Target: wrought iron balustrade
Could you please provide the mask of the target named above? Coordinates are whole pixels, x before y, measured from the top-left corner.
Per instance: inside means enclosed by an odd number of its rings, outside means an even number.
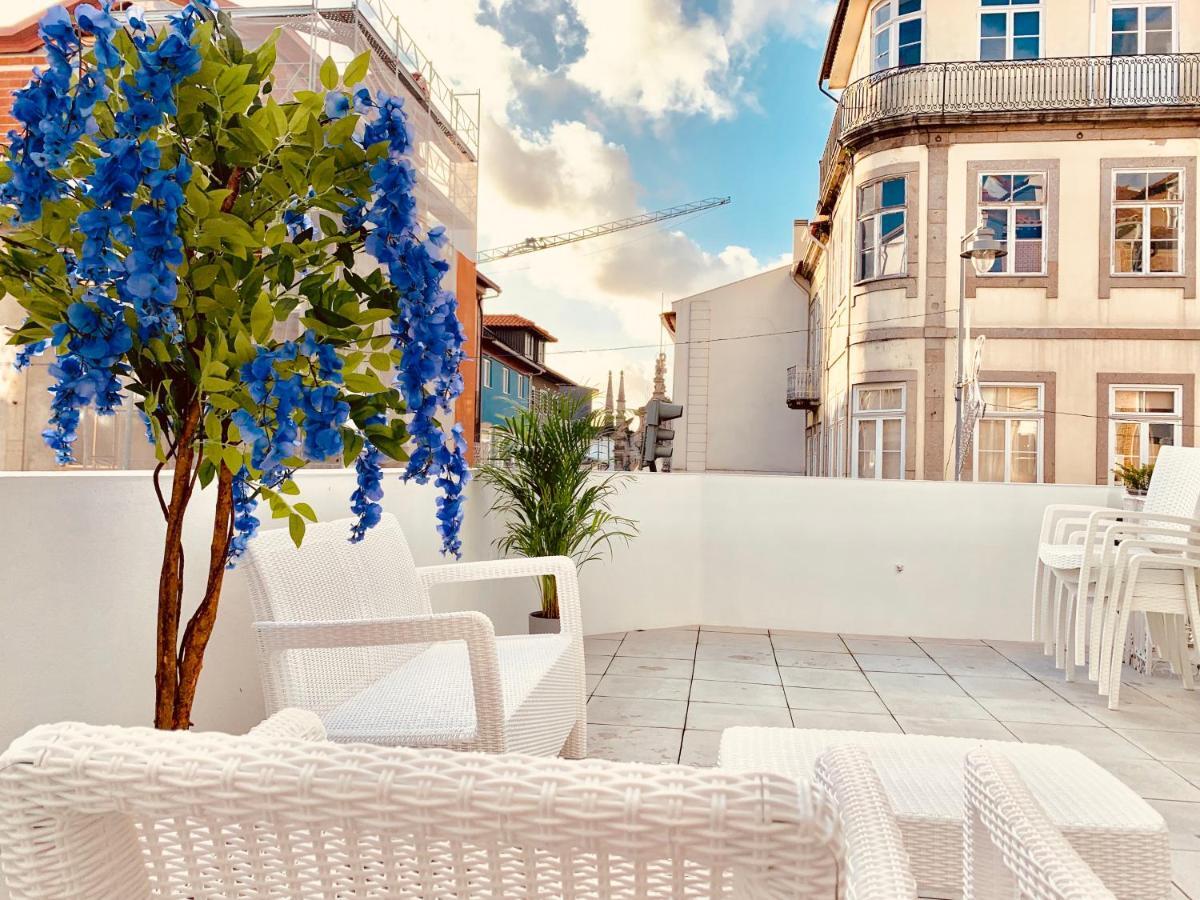
[[[786,402],[789,407],[795,409],[816,409],[820,402],[820,387],[819,372],[815,367],[799,366],[792,366],[787,368],[787,385]]]
[[[1164,55],[1075,57],[1025,60],[933,63],[885,70],[860,79],[843,90],[820,167],[821,185],[825,189],[841,146],[857,132],[896,120],[933,116],[955,117],[981,113],[1011,114],[1062,111],[1121,110],[1164,107],[1200,107],[1200,54],[1172,54]]]

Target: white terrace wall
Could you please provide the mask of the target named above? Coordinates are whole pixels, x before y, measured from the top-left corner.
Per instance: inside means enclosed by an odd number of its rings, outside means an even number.
[[[608,562],[594,563],[583,571],[584,615],[588,633],[697,623],[870,633],[1023,639],[1028,633],[1032,567],[1041,511],[1049,503],[1101,503],[1114,498],[1109,488],[900,482],[863,482],[803,477],[649,473],[631,478],[619,510],[640,520],[642,536]],[[152,706],[154,593],[163,528],[146,473],[4,473],[0,481],[0,747],[36,723],[65,719],[122,724],[146,723]],[[236,570],[229,578],[201,684],[194,722],[200,728],[241,731],[260,718],[262,710],[244,580]],[[520,631],[536,596],[531,582],[514,582],[434,596],[437,609],[478,608],[492,616],[500,633]],[[432,491],[390,481],[386,506],[401,519],[419,564],[437,563]],[[324,520],[344,515],[354,479],[344,472],[315,472],[301,476],[302,492]],[[497,523],[482,516],[487,499],[473,489],[464,536],[472,558],[487,558]],[[187,533],[193,591],[204,554],[207,525],[199,509]]]

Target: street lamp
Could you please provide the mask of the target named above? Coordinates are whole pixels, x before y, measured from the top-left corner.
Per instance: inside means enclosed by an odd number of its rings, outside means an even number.
[[[957,318],[957,373],[955,389],[956,418],[955,427],[955,460],[954,464],[955,480],[961,480],[963,429],[964,353],[966,339],[965,329],[966,313],[966,267],[968,259],[978,275],[983,275],[990,271],[995,261],[1008,255],[1005,242],[998,240],[995,232],[985,225],[977,228],[963,237],[960,247],[960,303]]]

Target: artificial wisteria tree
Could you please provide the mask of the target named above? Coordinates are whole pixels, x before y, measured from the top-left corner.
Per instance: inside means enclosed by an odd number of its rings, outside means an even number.
[[[443,289],[442,229],[423,230],[416,208],[410,134],[401,100],[360,87],[370,59],[365,53],[340,72],[330,59],[319,69],[324,92],[300,92],[284,103],[272,98],[274,40],[248,51],[213,0],[199,0],[154,23],[134,6],[119,14],[104,5],[52,8],[40,24],[48,62],[14,98],[13,114],[23,128],[10,132],[0,191],[7,228],[0,236],[0,279],[28,316],[14,336],[20,367],[42,352],[52,354],[52,415],[44,437],[62,465],[70,463],[83,409],[110,415],[127,401],[137,405],[159,460],[153,483],[166,525],[158,598],[155,725],[186,729],[226,570],[236,562],[259,525],[258,502],[286,521],[298,545],[314,511],[298,501],[294,473],[311,461],[337,461],[356,468],[358,487],[348,501],[357,518],[347,540],[358,540],[380,518],[385,457],[404,463],[402,478],[437,482],[439,527],[445,551],[456,555],[466,468],[462,431],[439,424],[461,390],[462,335],[452,295]],[[215,510],[203,595],[185,605],[183,523],[196,489],[211,488]],[[298,317],[298,338],[280,338]]]

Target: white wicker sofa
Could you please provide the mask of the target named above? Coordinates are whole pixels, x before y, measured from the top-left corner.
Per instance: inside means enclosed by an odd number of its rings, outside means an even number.
[[[396,518],[388,515],[359,544],[348,543],[351,519],[310,525],[301,548],[295,547],[285,529],[264,532],[249,546],[246,565],[258,636],[260,669],[268,714],[292,706],[318,713],[331,740],[500,752],[508,751],[579,758],[586,755],[586,709],[582,620],[576,566],[566,557],[505,560],[417,567]],[[496,637],[491,621],[479,611],[432,614],[430,589],[437,585],[539,576],[552,574],[558,582],[561,634]]]
[[[705,769],[342,744],[321,741],[321,721],[309,712],[287,709],[247,736],[64,724],[35,727],[0,756],[0,869],[14,900],[141,900],[147,898],[333,900],[337,898],[591,898],[706,897],[892,900],[915,898],[914,885],[883,790],[861,753],[848,747],[821,760],[822,777],[841,805],[840,817],[826,789],[770,774],[742,774]]]
[[[821,755],[838,746],[861,747],[877,773],[899,824],[919,891],[935,896],[957,896],[963,883],[964,764],[968,753],[980,747],[994,750],[1011,761],[1053,824],[1120,900],[1166,900],[1170,891],[1170,855],[1168,831],[1161,815],[1118,779],[1080,752],[1059,746],[946,737],[809,729],[737,727],[724,730],[719,749],[719,766],[734,772],[771,772],[799,779],[812,778]]]

